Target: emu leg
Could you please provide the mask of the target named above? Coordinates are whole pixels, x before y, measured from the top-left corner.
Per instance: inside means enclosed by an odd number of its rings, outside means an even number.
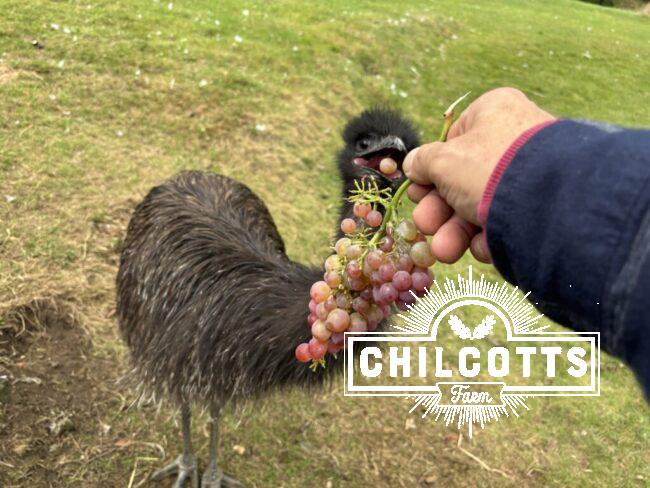
[[[192,488],[198,488],[198,477],[197,464],[195,458],[192,453],[191,434],[191,423],[190,410],[187,404],[181,405],[181,414],[183,441],[184,448],[183,454],[170,464],[156,471],[151,477],[152,480],[159,481],[171,475],[177,475],[173,488],[182,488],[189,477]]]
[[[226,474],[218,467],[217,460],[217,454],[220,410],[216,407],[211,408],[210,433],[210,457],[209,464],[202,477],[201,488],[243,488],[243,485],[233,478]]]

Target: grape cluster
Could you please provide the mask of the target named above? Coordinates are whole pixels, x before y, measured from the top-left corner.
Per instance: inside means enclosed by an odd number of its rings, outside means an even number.
[[[432,276],[428,268],[435,262],[428,243],[410,220],[397,220],[394,208],[395,203],[386,192],[370,184],[369,188],[363,187],[352,197],[354,218],[344,218],[340,225],[345,237],[339,238],[334,247],[335,252],[326,259],[323,280],[313,284],[310,291],[309,314],[306,322],[311,329],[312,339],[297,346],[295,353],[298,361],[322,364],[326,353],[335,354],[345,347],[343,333],[374,331],[382,320],[391,315],[391,304],[404,311],[419,296],[423,295],[432,282]],[[377,209],[383,205],[385,210],[384,214]]]
[[[307,321],[313,335],[309,342],[298,345],[295,352],[296,358],[302,362],[312,361],[313,368],[323,364],[326,353],[335,354],[345,347],[343,333],[374,331],[382,320],[390,315],[392,305],[403,311],[426,291],[433,279],[428,268],[435,262],[425,237],[410,220],[397,220],[397,209],[400,199],[410,184],[409,180],[404,181],[393,195],[388,188],[380,190],[372,177],[370,184],[355,182],[356,188],[348,200],[354,203],[353,210],[355,218],[344,218],[340,227],[345,236],[337,241],[332,255],[326,259],[323,280],[313,284],[310,291],[309,313]],[[369,161],[358,157],[354,163],[378,170],[391,180],[402,176],[397,164],[392,158],[373,158]],[[444,122],[438,142],[445,142],[455,114],[455,107],[467,97],[467,93],[452,103],[444,113]]]

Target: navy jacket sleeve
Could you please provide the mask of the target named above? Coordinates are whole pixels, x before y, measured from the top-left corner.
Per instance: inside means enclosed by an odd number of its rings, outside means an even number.
[[[540,311],[559,323],[579,331],[600,331],[602,348],[627,362],[635,372],[646,394],[650,399],[650,131],[625,129],[598,123],[563,120],[544,127],[533,135],[516,153],[505,169],[494,191],[487,216],[486,228],[488,243],[495,265],[507,280],[531,292],[531,300]]]

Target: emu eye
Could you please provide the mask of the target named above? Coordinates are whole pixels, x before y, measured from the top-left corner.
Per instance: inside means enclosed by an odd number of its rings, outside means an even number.
[[[368,138],[364,138],[359,140],[356,142],[356,149],[359,151],[366,151],[370,146],[370,141]]]

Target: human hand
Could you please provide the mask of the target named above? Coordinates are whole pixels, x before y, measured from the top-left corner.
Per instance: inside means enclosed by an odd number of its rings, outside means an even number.
[[[491,174],[504,153],[522,132],[536,125],[555,118],[531,101],[520,91],[512,88],[498,88],[482,95],[468,107],[450,129],[447,142],[435,142],[418,147],[409,153],[404,161],[403,168],[408,178],[415,183],[408,188],[408,195],[417,205],[413,213],[413,221],[423,233],[433,236],[431,243],[432,253],[441,262],[452,263],[458,260],[468,248],[479,261],[491,262],[485,235],[478,218],[478,207]]]

